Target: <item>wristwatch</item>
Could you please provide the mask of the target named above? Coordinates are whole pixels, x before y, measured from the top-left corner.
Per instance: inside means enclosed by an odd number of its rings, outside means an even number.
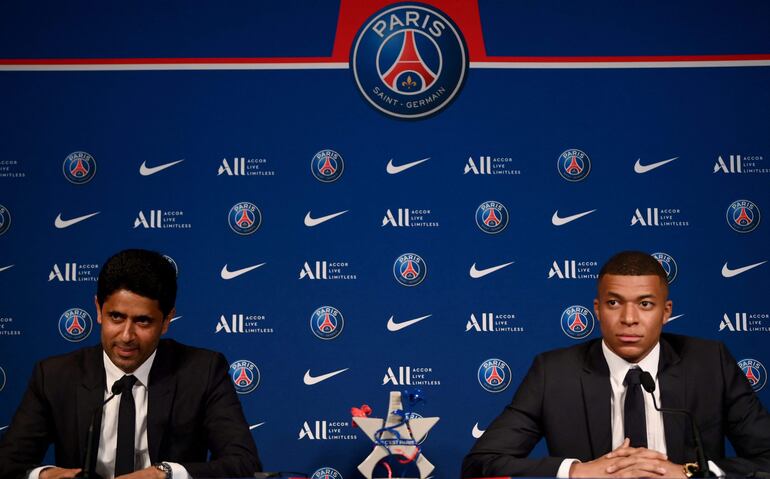
[[[699,472],[699,467],[697,463],[685,463],[683,466],[683,471],[685,475],[689,478],[691,478],[695,473]]]
[[[161,462],[153,464],[153,468],[154,467],[164,473],[166,479],[172,479],[172,470],[170,465],[165,462]]]

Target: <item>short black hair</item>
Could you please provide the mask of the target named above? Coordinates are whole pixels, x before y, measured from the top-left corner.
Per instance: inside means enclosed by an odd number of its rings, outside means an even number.
[[[119,252],[110,257],[103,265],[99,274],[97,286],[97,300],[101,308],[107,298],[117,290],[124,289],[139,295],[158,301],[160,309],[164,316],[168,315],[174,307],[177,291],[176,270],[169,260],[159,253],[152,251],[140,249],[128,249]]]
[[[612,256],[602,267],[599,273],[599,280],[607,274],[626,276],[632,276],[653,275],[658,276],[668,290],[668,283],[667,274],[657,259],[647,253],[639,251],[623,251]]]

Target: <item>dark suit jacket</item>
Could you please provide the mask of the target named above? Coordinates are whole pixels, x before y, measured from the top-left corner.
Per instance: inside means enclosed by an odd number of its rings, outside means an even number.
[[[478,440],[463,462],[462,477],[507,476],[555,476],[562,461],[567,458],[589,461],[611,451],[611,389],[608,366],[603,356],[600,339],[538,355],[511,402]],[[663,333],[658,373],[661,407],[686,409],[691,412],[701,430],[706,456],[726,472],[745,476],[760,471],[770,471],[770,418],[723,343]],[[673,463],[695,462],[695,451],[687,418],[679,415],[663,414],[667,454]],[[537,459],[527,457],[540,438],[545,438],[550,456]],[[739,457],[725,458],[724,437],[728,437]]]
[[[160,341],[149,377],[147,433],[151,463],[163,461],[180,463],[193,477],[219,477],[246,476],[262,469],[255,445],[244,418],[240,402],[228,375],[229,367],[223,355],[210,351],[186,346],[171,340]],[[89,423],[93,412],[103,401],[106,382],[101,345],[41,361],[36,365],[27,390],[7,432],[0,443],[0,478],[22,476],[26,471],[39,465],[51,443],[55,445],[56,466],[76,469],[83,465]],[[207,451],[212,453],[207,463]]]

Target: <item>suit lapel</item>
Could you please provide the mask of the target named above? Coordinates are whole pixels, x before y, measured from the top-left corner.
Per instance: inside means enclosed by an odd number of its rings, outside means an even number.
[[[673,348],[665,339],[661,338],[661,347],[658,371],[658,379],[660,390],[661,408],[686,409],[685,373],[680,363],[680,357]],[[675,464],[685,462],[686,419],[683,415],[663,413],[667,454]]]
[[[85,454],[87,446],[88,429],[92,418],[95,416],[94,423],[94,447],[93,456],[95,460],[101,428],[101,414],[94,414],[103,401],[106,381],[101,346],[85,350],[81,367],[83,379],[76,389],[77,407],[77,428],[80,460],[81,464],[85,459]]]
[[[149,377],[148,398],[148,421],[147,426],[148,446],[151,462],[158,462],[160,449],[170,417],[170,413],[176,387],[175,377],[173,373],[174,367],[173,363],[174,359],[165,342],[161,341],[158,348]]]
[[[589,436],[592,452],[592,458],[598,457],[612,450],[612,438],[610,400],[612,395],[608,367],[602,353],[601,341],[595,341],[590,345],[587,353],[581,378],[582,391],[586,412]]]

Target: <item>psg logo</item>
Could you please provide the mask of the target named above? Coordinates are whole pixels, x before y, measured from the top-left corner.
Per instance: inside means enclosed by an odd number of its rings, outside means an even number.
[[[573,339],[582,339],[590,335],[594,328],[595,322],[592,312],[586,307],[578,305],[573,305],[564,310],[561,316],[561,327],[564,333],[569,337]]]
[[[84,184],[90,181],[94,176],[96,172],[96,162],[92,155],[86,152],[79,151],[68,154],[63,163],[63,174],[67,180],[74,184]]]
[[[509,215],[505,206],[501,203],[494,201],[486,201],[477,208],[475,216],[475,220],[478,227],[484,232],[490,234],[496,234],[504,230],[508,223]]]
[[[728,207],[726,214],[726,219],[729,226],[734,230],[740,233],[748,233],[756,229],[760,222],[761,216],[759,208],[753,202],[746,200],[737,200]]]
[[[755,392],[760,390],[765,386],[767,379],[767,373],[763,364],[757,360],[751,359],[744,359],[737,362],[739,367],[743,372]]]
[[[674,281],[677,275],[678,271],[678,267],[673,257],[666,253],[658,252],[651,255],[660,263],[666,273],[667,277],[667,281],[670,285]]]
[[[310,327],[314,335],[320,339],[329,340],[336,338],[342,332],[344,325],[344,319],[340,311],[333,307],[329,306],[322,306],[315,310],[310,319]]]
[[[261,376],[259,370],[255,364],[248,360],[239,360],[234,362],[230,365],[229,374],[232,380],[237,393],[240,394],[246,394],[252,392],[259,384]]]
[[[247,202],[242,202],[234,205],[230,210],[228,214],[228,222],[231,229],[236,233],[240,235],[249,235],[254,233],[261,225],[262,217],[260,210],[253,203]]]
[[[177,264],[174,259],[169,256],[164,254],[163,256],[173,267],[176,273],[177,278],[178,276],[178,272],[179,272]]]
[[[315,178],[322,182],[329,183],[338,180],[342,175],[344,168],[344,162],[342,156],[334,150],[326,149],[315,154],[311,162],[311,172]]]
[[[393,268],[393,273],[396,280],[401,284],[409,287],[418,285],[424,280],[427,273],[427,267],[423,259],[418,255],[411,253],[407,253],[398,257],[394,263]]]
[[[590,172],[591,168],[591,161],[586,153],[578,149],[570,149],[562,152],[557,161],[557,168],[561,177],[568,181],[575,182],[584,180]]]
[[[478,370],[477,377],[480,385],[487,391],[493,393],[497,393],[501,392],[507,388],[511,382],[512,377],[511,370],[505,361],[498,359],[488,359],[482,363]]]
[[[310,479],[343,479],[343,476],[335,469],[328,467],[322,467],[315,471],[310,477]]]
[[[3,368],[1,366],[0,368],[0,391],[2,391],[3,390],[6,383],[6,374]]]
[[[72,342],[79,342],[85,339],[90,335],[93,325],[91,316],[85,310],[78,308],[71,308],[63,313],[60,317],[58,323],[58,328],[61,335],[65,340]]]
[[[0,235],[4,234],[10,228],[11,222],[11,217],[10,213],[8,209],[2,205],[0,205]]]
[[[351,64],[357,86],[366,100],[378,110],[390,116],[409,119],[417,119],[436,113],[446,107],[454,98],[462,87],[468,67],[468,56],[464,38],[455,23],[442,12],[432,6],[410,3],[402,3],[389,6],[372,16],[359,31],[351,51]]]

